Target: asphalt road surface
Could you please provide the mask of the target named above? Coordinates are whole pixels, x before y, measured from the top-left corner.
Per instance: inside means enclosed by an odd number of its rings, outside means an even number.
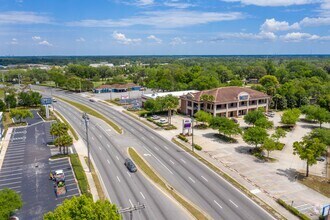
[[[164,178],[179,192],[207,213],[212,219],[247,219],[251,220],[266,219],[274,219],[268,213],[238,190],[218,175],[184,151],[149,128],[133,119],[129,116],[113,109],[108,105],[98,102],[91,103],[88,99],[72,93],[59,90],[56,91],[52,93],[61,97],[81,103],[97,110],[109,118],[123,128],[125,134],[119,135],[120,134],[113,135],[107,134],[107,138],[113,143],[117,143],[114,147],[117,152],[122,151],[126,151],[127,146],[135,147],[138,151],[152,166]]]
[[[110,198],[112,202],[123,208],[130,207],[138,204],[145,204],[147,208],[133,213],[133,219],[155,219],[159,220],[166,219],[191,219],[190,215],[184,210],[177,203],[172,201],[168,196],[164,194],[146,179],[139,171],[135,173],[130,173],[124,165],[124,160],[128,157],[127,148],[131,144],[128,142],[124,145],[113,142],[111,137],[114,135],[114,131],[106,124],[102,121],[96,118],[90,117],[89,128],[89,136],[91,148],[91,154],[94,162],[101,176]],[[85,128],[82,119],[82,113],[71,106],[65,103],[59,101],[54,103],[55,109],[61,113],[69,122],[73,126],[80,136],[85,138]],[[122,215],[129,220],[129,212]]]

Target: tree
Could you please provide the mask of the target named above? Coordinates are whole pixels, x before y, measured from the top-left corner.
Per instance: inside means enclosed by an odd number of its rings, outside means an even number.
[[[92,198],[83,195],[79,197],[72,197],[71,199],[67,199],[59,206],[52,212],[49,212],[44,215],[44,220],[60,220],[75,219],[79,219],[100,220],[98,219],[107,220],[120,220],[121,218],[119,214],[117,213],[117,209],[116,205],[112,204],[107,200],[100,200],[93,202]]]
[[[272,139],[270,138],[266,138],[264,141],[263,146],[262,144],[262,149],[266,150],[267,152],[267,157],[269,157],[270,152],[276,150],[278,146],[276,142]]]
[[[3,101],[3,100],[0,99],[0,112],[4,112],[6,109],[6,105]]]
[[[286,132],[285,130],[281,128],[277,128],[273,134],[272,135],[272,139],[273,137],[276,141],[277,143],[279,140],[279,139],[286,136]]]
[[[207,108],[207,103],[209,102],[213,102],[215,98],[214,97],[213,95],[204,94],[200,97],[200,101],[203,101],[204,109],[205,112]]]
[[[68,126],[64,123],[60,122],[56,122],[58,123],[55,123],[51,125],[50,134],[54,136],[59,137],[63,135],[67,134],[68,128]]]
[[[268,75],[266,75],[262,77],[259,81],[260,84],[265,87],[266,90],[268,95],[274,95],[276,91],[277,86],[278,88],[279,83],[276,77],[277,76]]]
[[[294,126],[298,120],[300,116],[300,110],[298,109],[292,109],[288,110],[284,111],[284,112],[281,118],[281,123],[288,125]]]
[[[317,163],[317,162],[316,158],[322,155],[326,150],[326,145],[323,143],[317,138],[313,138],[306,137],[303,141],[299,142],[294,142],[293,147],[294,153],[293,151],[294,155],[298,154],[301,160],[306,160],[307,165],[306,168],[306,177],[308,177],[309,173],[309,166],[311,166]]]
[[[310,105],[302,107],[302,111],[305,115],[306,113],[306,118],[311,120],[315,120],[315,121],[319,122],[321,128],[323,123],[328,122],[330,122],[330,112],[325,109],[318,106]]]
[[[5,100],[5,101],[7,108],[16,108],[17,104],[17,100],[16,99],[15,94],[8,94],[10,95],[6,95]]]
[[[254,126],[257,120],[264,118],[266,118],[266,117],[263,112],[264,111],[258,110],[254,110],[256,111],[249,111],[249,113],[244,116],[244,121],[248,124],[252,124]]]
[[[245,131],[243,135],[243,139],[246,143],[251,144],[256,146],[254,147],[258,147],[259,144],[263,144],[265,140],[268,136],[267,132],[264,128],[256,127],[250,127]]]
[[[20,195],[13,190],[11,189],[3,189],[1,190],[0,191],[0,219],[9,219],[9,218],[14,212],[16,210],[21,208],[23,204],[22,200]]]
[[[202,122],[204,125],[207,121],[209,123],[211,121],[212,117],[213,116],[209,113],[202,110],[198,111],[197,113],[195,113],[194,117],[195,117],[197,121]]]
[[[179,99],[176,97],[172,95],[168,95],[164,97],[164,107],[168,112],[168,119],[170,126],[171,124],[171,114],[172,110],[176,110],[179,104]]]
[[[72,145],[73,144],[73,140],[71,136],[67,134],[63,134],[65,135],[62,135],[56,138],[54,142],[55,146],[59,147],[59,150],[61,154],[62,152],[62,146],[64,149],[63,153],[66,154],[64,153],[68,154],[68,147]],[[65,150],[66,148],[66,152]]]
[[[317,128],[311,131],[313,132],[310,133],[310,137],[311,139],[316,138],[318,138],[320,141],[328,146],[330,146],[330,129],[322,128]]]
[[[262,118],[257,119],[254,124],[254,125],[262,128],[269,129],[273,127],[273,122],[269,121],[266,117],[262,117]]]
[[[151,111],[154,115],[155,112],[160,111],[160,102],[159,104],[158,100],[153,99],[149,99],[144,103],[144,107],[147,111]]]
[[[30,110],[20,109],[11,109],[10,112],[10,117],[20,121],[21,124],[23,118],[24,119],[25,119],[29,117],[32,118],[34,117],[31,111]]]
[[[239,124],[237,124],[232,120],[228,118],[222,117],[215,117],[211,119],[210,126],[214,129],[218,129],[219,133],[222,133],[223,135],[231,137],[231,135],[239,134],[241,133],[241,129],[239,128]]]

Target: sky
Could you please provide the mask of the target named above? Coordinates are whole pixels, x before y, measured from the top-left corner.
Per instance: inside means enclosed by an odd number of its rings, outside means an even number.
[[[163,0],[17,0],[0,0],[0,56],[32,56],[55,55],[247,55],[310,54],[330,54],[330,0]]]

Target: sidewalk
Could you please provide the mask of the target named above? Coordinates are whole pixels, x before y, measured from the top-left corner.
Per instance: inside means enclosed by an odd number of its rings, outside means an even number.
[[[1,169],[4,159],[10,139],[13,129],[13,127],[9,127],[5,136],[1,141],[0,146],[0,169]]]

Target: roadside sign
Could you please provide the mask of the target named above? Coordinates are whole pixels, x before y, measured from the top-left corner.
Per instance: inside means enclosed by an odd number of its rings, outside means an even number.
[[[52,99],[50,98],[41,98],[41,104],[44,105],[48,105],[52,104]]]
[[[324,216],[325,217],[330,215],[330,205],[327,205],[323,207],[322,212],[322,216]]]
[[[187,118],[183,119],[183,128],[188,129],[192,128],[191,127],[192,122],[190,118]]]

